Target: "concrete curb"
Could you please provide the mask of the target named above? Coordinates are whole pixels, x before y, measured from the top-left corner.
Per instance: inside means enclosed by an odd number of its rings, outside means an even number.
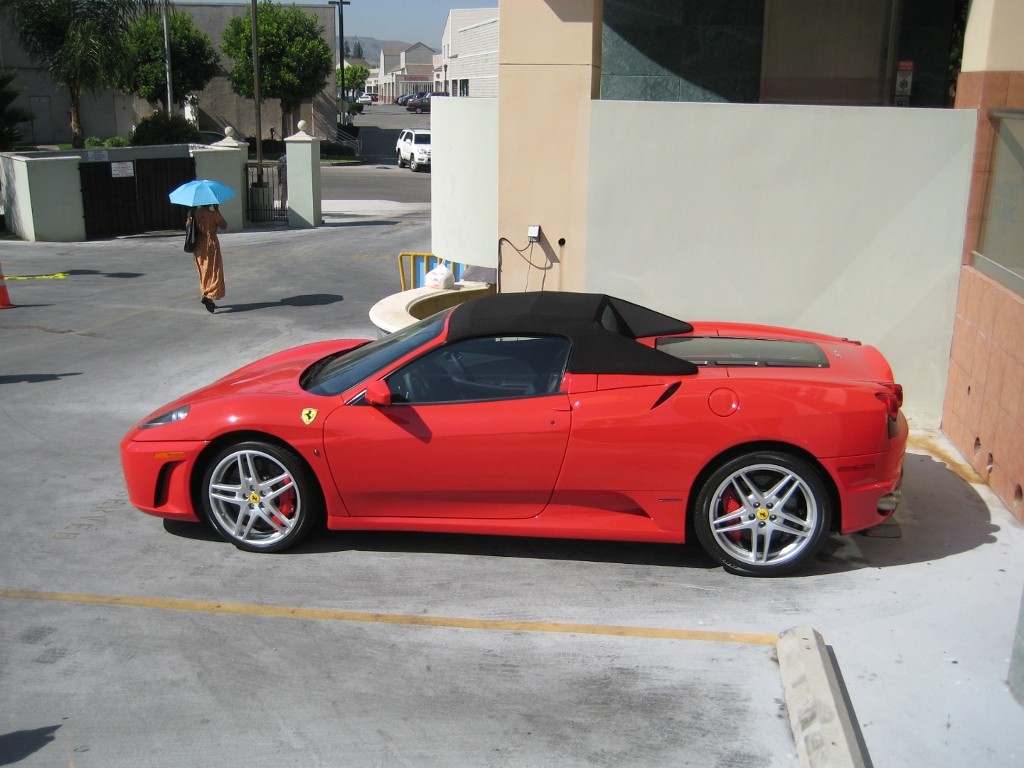
[[[430,212],[431,208],[430,203],[406,203],[384,200],[323,200],[321,204],[322,215],[371,215],[375,214],[396,215]]]
[[[870,768],[871,764],[850,703],[832,654],[819,632],[809,627],[796,627],[781,634],[776,645],[787,707],[801,765],[805,768]]]

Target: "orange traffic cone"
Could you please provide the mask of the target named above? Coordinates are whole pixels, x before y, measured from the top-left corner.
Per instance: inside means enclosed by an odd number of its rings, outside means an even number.
[[[0,309],[7,308],[13,308],[14,305],[11,303],[2,269],[2,265],[0,265]]]

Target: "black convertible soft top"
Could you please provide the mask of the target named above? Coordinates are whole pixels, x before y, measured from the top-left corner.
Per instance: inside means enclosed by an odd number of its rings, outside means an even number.
[[[573,345],[567,367],[570,372],[663,375],[689,375],[699,371],[694,364],[637,342],[637,338],[693,332],[692,326],[674,318],[621,299],[603,294],[564,292],[499,293],[472,300],[456,306],[449,317],[448,341],[494,334],[557,335],[568,337]]]

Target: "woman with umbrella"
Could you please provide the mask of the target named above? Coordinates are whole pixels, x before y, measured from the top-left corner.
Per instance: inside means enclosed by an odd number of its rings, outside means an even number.
[[[222,255],[217,230],[227,228],[227,223],[219,210],[219,203],[234,196],[233,190],[221,183],[209,180],[195,180],[179,187],[169,194],[171,202],[190,206],[186,222],[186,229],[190,221],[194,221],[195,231],[195,248],[193,252],[198,273],[202,301],[208,312],[213,313],[216,309],[215,301],[225,296],[225,285]]]

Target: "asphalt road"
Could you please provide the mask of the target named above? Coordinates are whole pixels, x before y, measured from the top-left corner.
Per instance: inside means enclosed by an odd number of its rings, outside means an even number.
[[[396,105],[371,105],[355,120],[359,127],[365,163],[357,165],[326,166],[321,169],[321,187],[323,200],[387,200],[411,203],[430,203],[431,174],[427,172],[412,172],[409,168],[399,169],[395,160],[395,145],[400,131],[405,128],[429,128],[429,114],[415,115]]]

